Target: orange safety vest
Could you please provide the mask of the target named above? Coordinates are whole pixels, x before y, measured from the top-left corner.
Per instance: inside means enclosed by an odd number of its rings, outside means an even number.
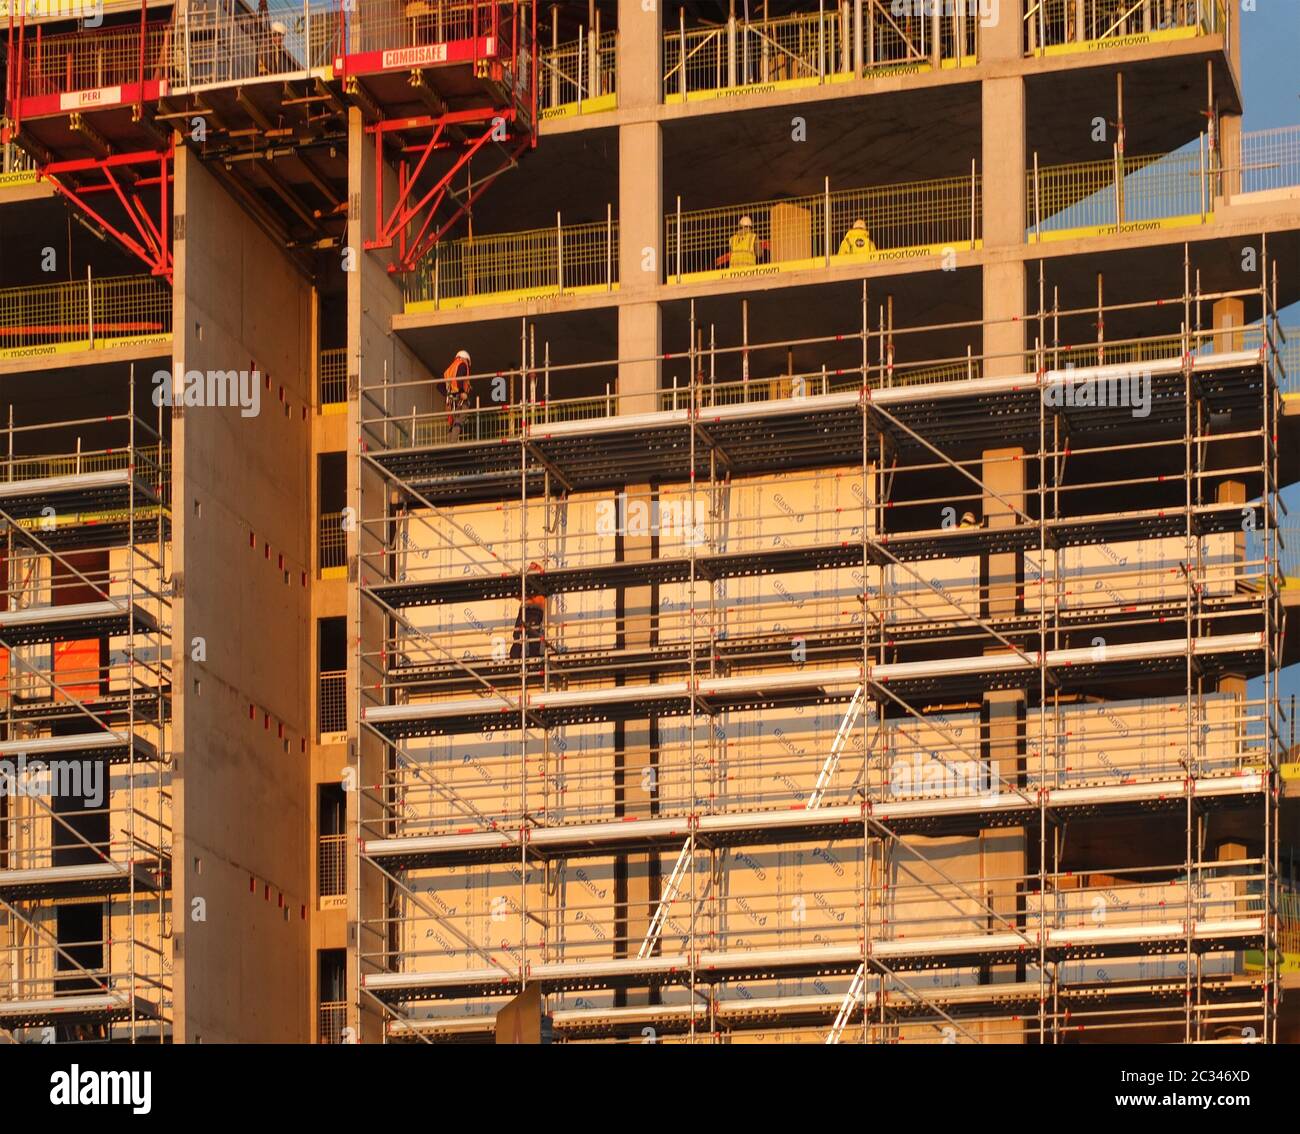
[[[455,358],[445,371],[443,376],[448,396],[460,393],[468,394],[469,388],[467,377],[469,370],[468,365],[463,359]]]

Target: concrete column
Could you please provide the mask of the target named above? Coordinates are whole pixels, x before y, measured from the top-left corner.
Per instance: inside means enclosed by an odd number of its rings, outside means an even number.
[[[655,408],[653,396],[659,385],[659,364],[655,357],[661,353],[660,312],[654,297],[664,270],[664,213],[662,193],[662,132],[657,122],[627,124],[620,128],[619,215],[619,290],[628,297],[644,295],[646,300],[619,306],[619,358],[637,361],[620,362],[618,370],[620,412],[646,412]]]
[[[663,244],[662,135],[658,122],[628,122],[619,129],[619,291],[636,301],[620,305],[618,316],[618,359],[639,360],[618,363],[619,413],[645,412],[654,409],[660,369],[656,356],[662,353],[660,310],[654,297],[665,269]],[[660,104],[662,81],[662,18],[658,3],[648,12],[640,0],[619,0],[617,75],[620,109],[644,110]],[[619,814],[644,816],[652,813],[658,799],[653,774],[654,751],[651,721],[628,721],[618,730],[615,786]],[[618,925],[626,940],[626,950],[634,956],[648,929],[658,891],[659,855],[623,855],[617,863],[618,899],[625,903]],[[627,588],[618,596],[623,617],[622,644],[633,649],[649,645],[653,631],[651,613],[656,596],[654,587]],[[620,552],[625,560],[650,560],[655,552],[653,532],[625,534]],[[654,493],[649,485],[627,485],[628,514],[645,504],[647,515]],[[625,995],[628,1002],[645,1002],[647,994],[633,990]]]
[[[981,85],[982,119],[982,147],[980,167],[984,200],[983,239],[985,248],[1017,247],[1024,243],[1026,219],[1026,96],[1024,80],[1019,76],[986,79]]]
[[[981,478],[987,490],[982,503],[985,526],[995,528],[1015,526],[1019,521],[1016,509],[1024,510],[1024,450],[1019,447],[988,450],[983,453]],[[1018,553],[1008,552],[988,556],[986,610],[990,617],[1013,615],[1016,611],[1020,569]]]
[[[986,264],[983,270],[983,308],[985,324],[983,331],[983,371],[985,378],[1023,374],[1033,364],[1026,361],[1026,307],[1025,266],[1018,262]]]
[[[989,79],[981,84],[984,129],[981,162],[984,209],[982,224],[983,245],[987,249],[1018,247],[1024,243],[1026,208],[1025,89],[1021,78]],[[1018,261],[986,264],[983,273],[984,344],[984,372],[987,377],[1024,373],[1025,323],[1025,267]]]
[[[996,0],[990,11],[996,13],[990,21],[980,23],[978,44],[981,62],[1020,59],[1023,53],[1023,16],[1026,0]],[[967,6],[977,12],[981,9],[978,1]],[[967,18],[975,18],[973,13]]]
[[[625,721],[616,732],[615,788],[616,814],[629,818],[645,818],[657,813],[659,796],[656,775],[657,743],[655,723],[647,719]],[[625,943],[617,952],[635,956],[648,930],[659,894],[660,855],[656,854],[620,856],[616,864],[617,898],[621,905],[616,920]],[[652,585],[625,588],[619,595],[620,647],[631,650],[647,649],[656,639],[654,612],[657,606],[658,588]],[[656,493],[649,485],[639,485],[626,488],[628,531],[620,537],[621,558],[628,561],[652,561],[658,554],[658,538],[652,527],[641,531],[637,517],[652,517]],[[648,994],[631,991],[626,996],[625,1003],[646,1003]],[[632,676],[631,681],[644,680],[638,676]]]
[[[1020,782],[1026,699],[1025,690],[996,690],[984,695],[984,715],[987,732],[987,758],[997,792],[1007,791]],[[1014,879],[1027,871],[1026,832],[1022,827],[983,831],[985,891],[999,926],[1003,919],[1014,924],[1017,912],[1019,886]],[[1010,527],[1020,521],[1015,509],[1024,509],[1025,471],[1022,448],[1007,448],[984,451],[981,478],[986,487],[983,508],[984,524],[989,527]],[[991,618],[1015,614],[1020,583],[1020,557],[1015,553],[989,555],[985,581],[987,587],[986,614]],[[1016,966],[994,966],[989,978],[997,984],[1017,979]],[[1011,1034],[999,1029],[998,1042],[1023,1042],[1023,1033],[1018,1029]],[[1000,645],[988,652],[1004,652]]]
[[[647,11],[643,0],[618,0],[618,24],[616,62],[616,77],[619,108],[642,109],[656,106],[661,100],[662,72],[662,14],[658,3],[648,6],[652,9]]]

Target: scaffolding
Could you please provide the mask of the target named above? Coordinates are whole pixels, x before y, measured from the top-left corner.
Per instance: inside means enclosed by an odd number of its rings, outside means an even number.
[[[133,395],[125,413],[23,424],[10,408],[0,489],[0,519],[4,523],[3,601],[0,605],[0,668],[3,672],[3,727],[0,761],[6,791],[0,800],[0,1025],[9,1039],[159,1041],[170,1037],[172,986],[170,887],[172,828],[170,781],[170,605],[167,560],[170,465],[161,412],[152,423],[136,412]]]
[[[1062,1042],[1143,1035],[1188,1042],[1276,1039],[1280,598],[1277,452],[1271,442],[1283,395],[1275,270],[1265,251],[1257,285],[1207,294],[1185,248],[1182,288],[1146,301],[1106,305],[1065,310],[1040,273],[1038,311],[1017,322],[1034,340],[1012,355],[984,349],[995,323],[895,327],[893,303],[862,300],[856,327],[800,340],[719,346],[692,313],[686,348],[655,358],[554,364],[525,322],[517,370],[493,375],[512,391],[506,406],[446,407],[434,383],[361,382],[354,746],[359,797],[355,906],[362,912],[354,1010],[383,1020],[387,1039],[458,1040],[488,1033],[501,999],[537,982],[562,1038],[830,1042]],[[1144,861],[1079,859],[1068,834],[1087,819],[1140,817],[1162,832]],[[629,366],[663,366],[659,390],[556,398]],[[1241,302],[1257,322],[1249,329],[1214,329],[1211,307]],[[1251,843],[1224,850],[1221,823],[1249,815]],[[794,349],[826,360],[813,371],[792,366]],[[1101,329],[1124,324],[1144,333],[1109,339]],[[933,344],[957,340],[965,352],[935,355]]]

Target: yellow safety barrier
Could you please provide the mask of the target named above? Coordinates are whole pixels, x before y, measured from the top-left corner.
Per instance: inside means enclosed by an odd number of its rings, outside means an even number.
[[[38,179],[35,161],[24,151],[12,143],[0,144],[0,189],[28,186],[35,184]]]
[[[980,246],[981,182],[977,174],[967,177],[829,192],[821,195],[670,214],[666,220],[666,252],[670,282],[754,278],[838,263],[862,263],[924,259]],[[745,216],[751,220],[752,242],[741,236]],[[865,224],[865,239],[859,237],[858,220]]]
[[[324,578],[327,571],[346,569],[346,554],[347,538],[345,525],[346,519],[344,512],[320,513],[318,527],[318,567]]]
[[[169,289],[151,276],[123,276],[0,290],[0,360],[40,357],[89,349],[102,349],[130,343],[155,343],[162,345],[170,341],[172,300]]]
[[[346,347],[320,351],[318,367],[318,397],[320,406],[328,413],[334,407],[345,406],[348,400],[346,361]]]
[[[1157,155],[1122,156],[1116,152],[1111,159],[1043,167],[1027,174],[1027,235],[1031,243],[1168,228],[1202,223],[1212,216],[1213,200],[1210,156],[1197,150]]]
[[[616,32],[603,32],[595,43],[594,66],[592,50],[593,36],[583,35],[571,42],[541,50],[538,88],[539,119],[543,121],[611,110],[617,106],[616,81]]]
[[[618,281],[618,226],[612,217],[603,222],[566,225],[440,242],[433,256],[407,283],[405,300],[408,313],[519,301],[542,296],[613,290]]]
[[[895,74],[921,73],[933,69],[936,59],[942,68],[973,65],[977,58],[978,10],[973,2],[968,11],[947,13],[935,21],[923,5],[908,6],[898,15],[889,4],[868,4],[863,10],[861,65],[854,65],[855,38],[852,7],[826,5],[826,9],[763,20],[737,21],[710,26],[686,27],[684,23],[665,33],[663,94],[666,103],[714,99]]]
[[[1227,26],[1224,0],[1049,0],[1035,0],[1027,5],[1023,20],[1025,55],[1049,56],[1173,42],[1223,32]]]

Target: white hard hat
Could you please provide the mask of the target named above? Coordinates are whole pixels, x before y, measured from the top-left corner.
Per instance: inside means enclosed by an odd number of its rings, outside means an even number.
[[[276,21],[271,24],[271,30],[273,34],[277,34],[282,36],[286,35],[288,30],[286,25],[280,21]]]
[[[866,230],[866,221],[860,218],[854,221],[852,227],[855,230]]]
[[[976,521],[973,512],[967,511],[962,514],[961,522],[964,524],[974,525]]]
[[[744,227],[752,227],[752,219],[747,215],[740,217],[739,226]]]
[[[455,357],[458,359],[462,359],[467,362],[471,362],[470,354],[464,349],[458,351]]]

